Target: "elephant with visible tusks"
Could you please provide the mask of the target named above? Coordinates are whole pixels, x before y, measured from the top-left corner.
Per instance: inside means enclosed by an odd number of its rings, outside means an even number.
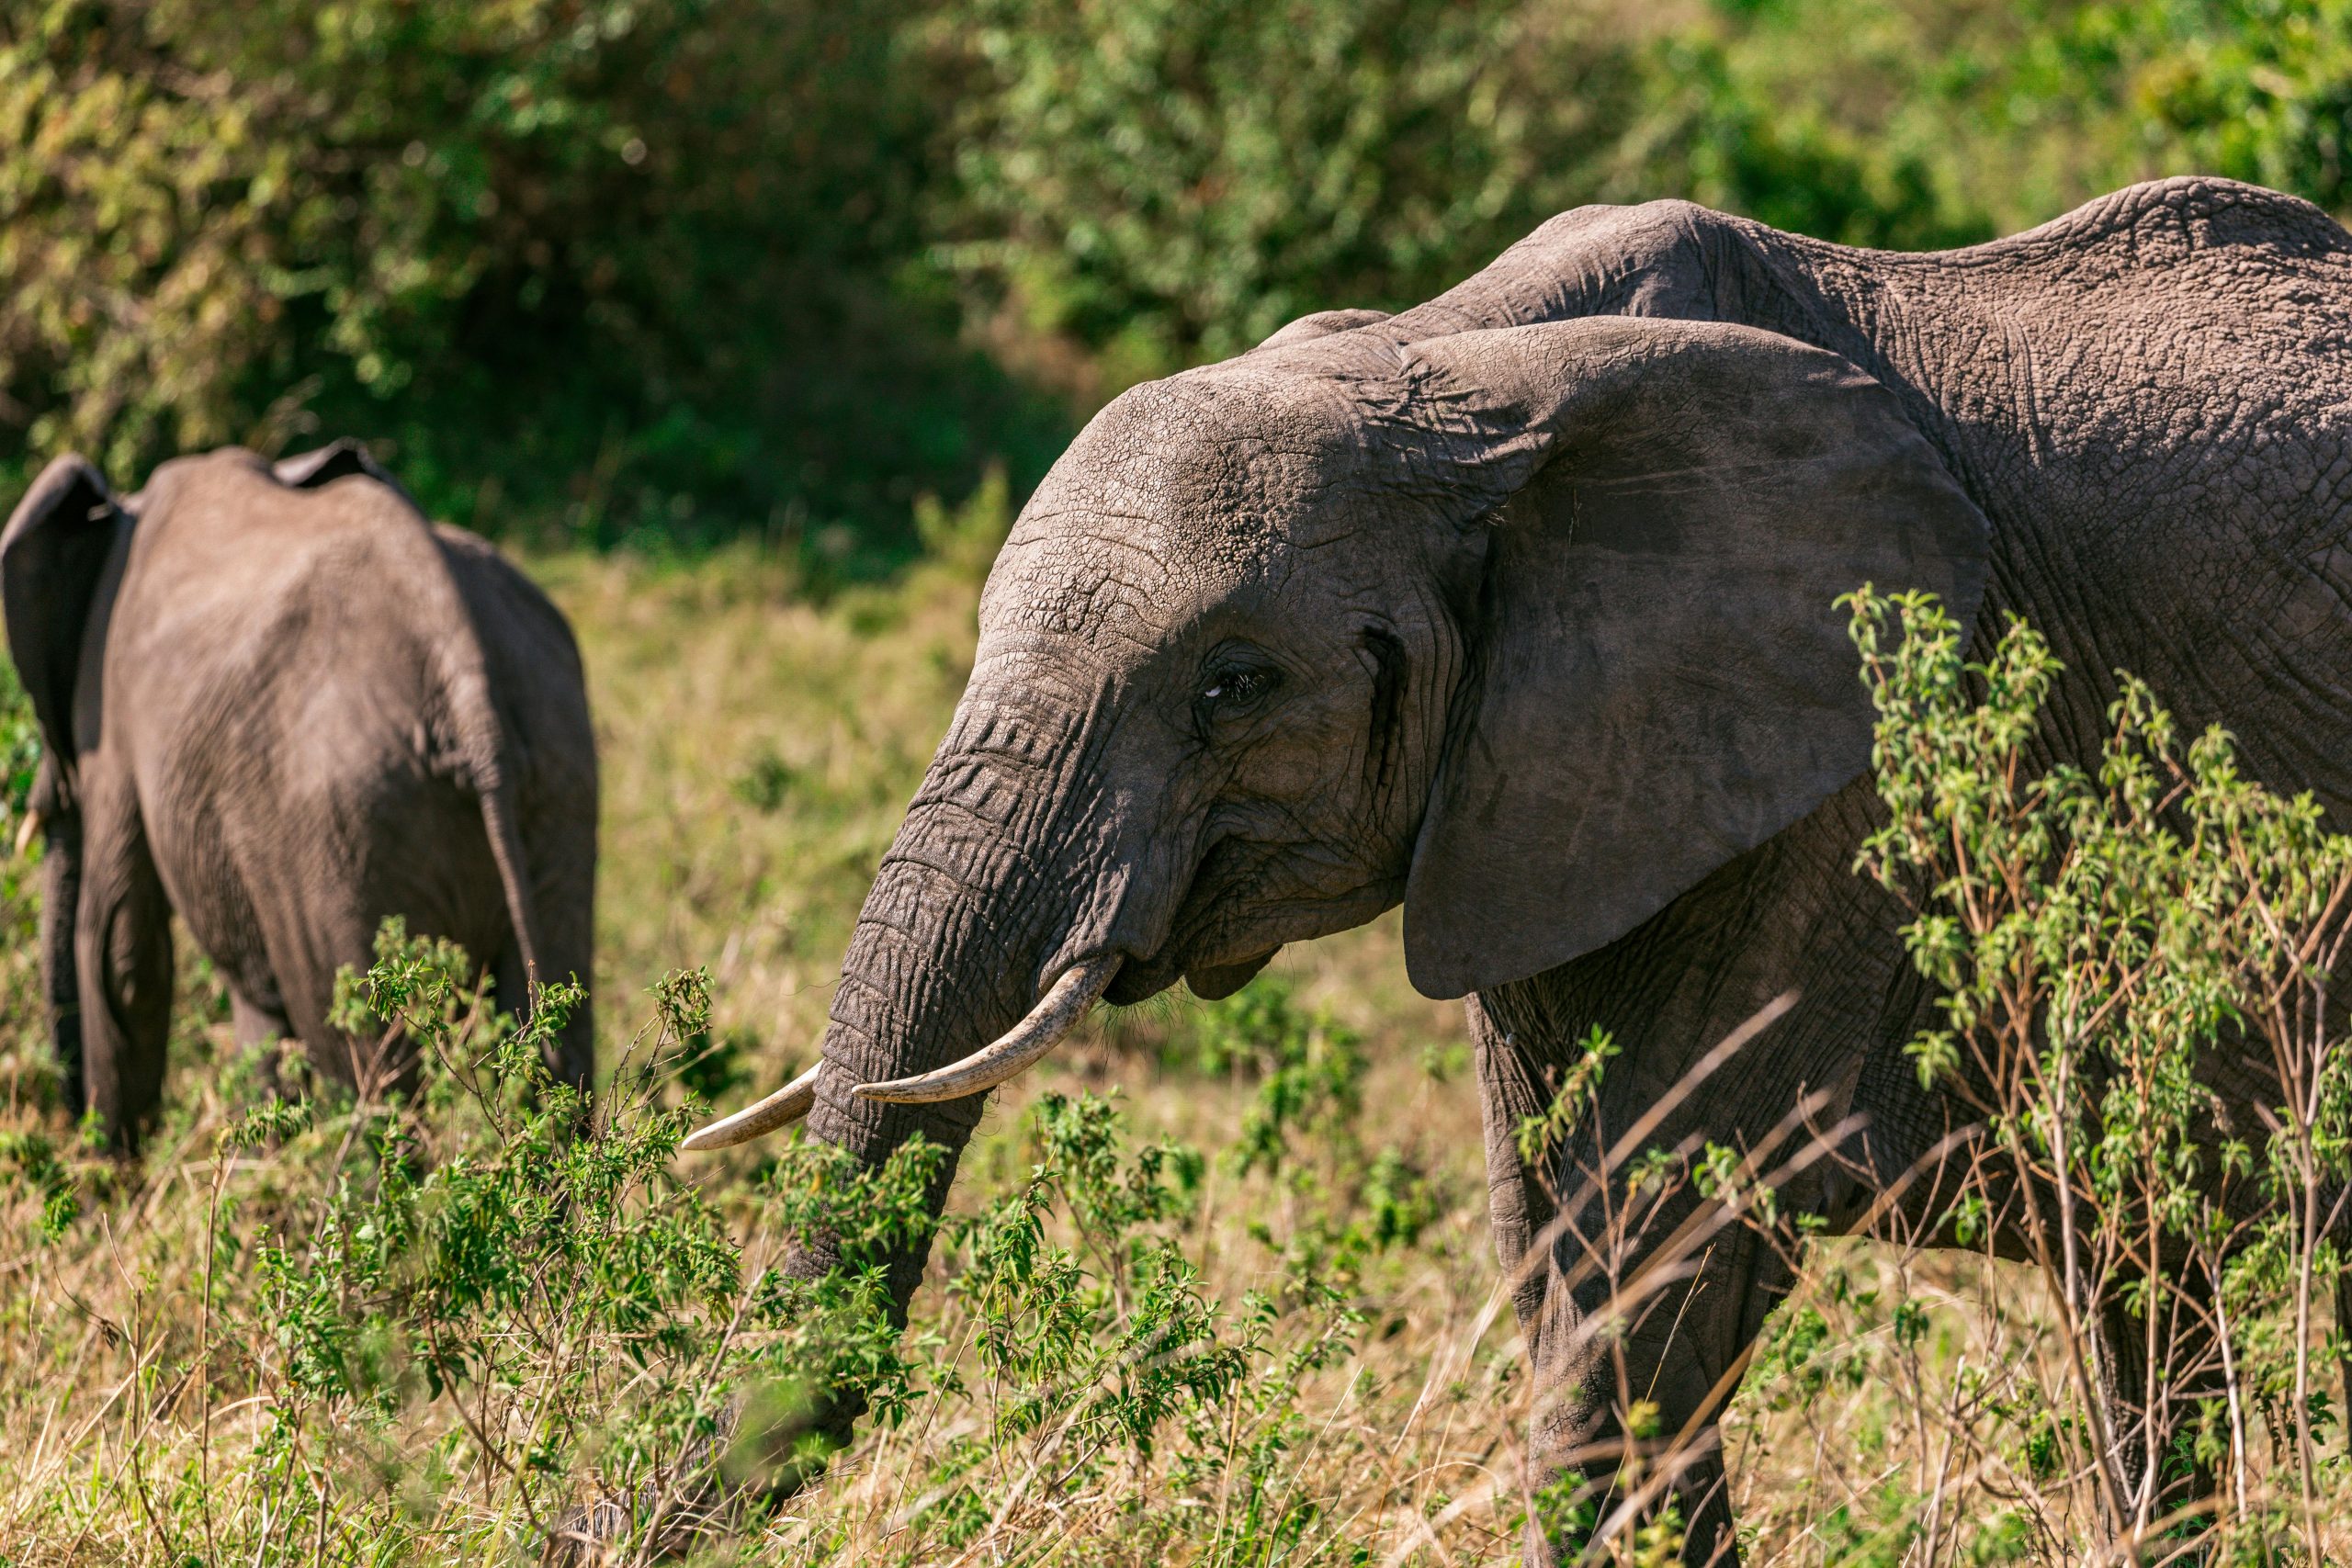
[[[1040,1056],[1095,997],[1133,1003],[1182,979],[1210,998],[1238,988],[1283,945],[1354,926],[1401,902],[1409,976],[1430,997],[1466,996],[1485,1111],[1493,1228],[1549,1413],[1538,1462],[1611,1465],[1621,1413],[1585,1322],[1600,1304],[1566,1236],[1600,1228],[1549,1207],[1596,1160],[1589,1129],[1531,1171],[1512,1141],[1599,1022],[1622,1047],[1600,1089],[1599,1124],[1623,1131],[1772,998],[1798,998],[1657,1122],[1651,1142],[1762,1145],[1808,1096],[1842,1143],[1783,1190],[1782,1203],[1848,1230],[1968,1111],[1920,1085],[1901,1049],[1934,1014],[1903,949],[1894,897],[1850,869],[1876,810],[1867,771],[1872,715],[1837,598],[1860,585],[1933,592],[1984,645],[2013,613],[2031,619],[2065,663],[2047,731],[2051,761],[2094,759],[2119,667],[2144,677],[2188,727],[2226,720],[2250,772],[2282,790],[2312,790],[2340,827],[2352,808],[2352,236],[2306,202],[2224,180],[2177,179],[2124,189],[2019,237],[1948,254],[1891,254],[1820,243],[1677,201],[1566,212],[1448,293],[1398,315],[1338,310],[1295,321],[1248,354],[1125,392],[1080,434],[1022,513],[987,582],[971,683],[875,881],[846,957],[818,1068],[695,1140],[722,1145],[805,1116],[812,1134],[876,1163],[912,1134],[960,1147],[992,1086]],[[1789,1271],[1773,1249],[1729,1234],[1612,1348],[1664,1431],[1702,1438],[1679,1482],[1691,1561],[1736,1557],[1713,1418]],[[903,1304],[925,1261],[909,1251],[891,1275]],[[819,1235],[797,1266],[826,1266]]]
[[[119,499],[86,460],[62,456],[44,470],[0,534],[0,592],[10,656],[30,697],[45,748],[33,802],[44,835],[43,977],[71,1111],[95,1110],[119,1145],[133,1148],[161,1099],[173,980],[173,912],[225,979],[241,1040],[300,1039],[321,1070],[347,1083],[401,1072],[329,1022],[338,967],[367,968],[380,921],[401,915],[413,933],[454,939],[492,976],[503,1005],[523,1010],[534,980],[590,979],[598,773],[582,669],[569,625],[538,590],[475,535],[432,525],[356,444],[340,443],[276,465],[238,448],[163,464],[140,493]],[[584,1005],[567,1020],[548,1066],[583,1088],[593,1076],[593,1021]]]

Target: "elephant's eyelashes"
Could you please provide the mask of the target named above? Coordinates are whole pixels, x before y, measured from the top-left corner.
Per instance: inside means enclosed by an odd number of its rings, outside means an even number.
[[[1213,667],[1205,676],[1196,700],[1204,720],[1239,713],[1258,704],[1279,684],[1279,671],[1264,665],[1227,662]]]
[[[1202,693],[1204,700],[1241,705],[1254,701],[1272,686],[1273,678],[1270,672],[1242,669],[1216,676],[1214,683]]]

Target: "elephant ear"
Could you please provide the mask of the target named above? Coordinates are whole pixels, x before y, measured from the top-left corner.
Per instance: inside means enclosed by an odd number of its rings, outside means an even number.
[[[325,446],[277,462],[271,468],[278,482],[291,488],[309,490],[321,488],[344,478],[361,475],[384,484],[406,498],[406,492],[390,472],[376,462],[360,441],[342,437]]]
[[[1935,592],[1964,626],[1973,617],[1984,581],[1988,525],[1889,390],[1841,357],[1776,334],[1721,322],[1592,318],[1451,335],[1413,345],[1416,403],[1426,410],[1432,452],[1461,455],[1456,496],[1471,526],[1490,530],[1469,659],[1408,879],[1404,929],[1410,977],[1425,995],[1448,998],[1531,976],[1614,941],[1722,865],[1805,815],[1867,766],[1874,716],[1837,598],[1862,585]]]
[[[0,612],[5,612],[7,650],[34,708],[44,747],[62,780],[70,783],[74,756],[74,697],[90,612],[125,516],[98,469],[79,456],[66,455],[51,461],[16,508],[0,536]]]

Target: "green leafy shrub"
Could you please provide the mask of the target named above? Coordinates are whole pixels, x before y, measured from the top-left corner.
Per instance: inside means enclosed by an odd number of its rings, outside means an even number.
[[[38,833],[25,840],[26,854],[14,852],[26,826],[41,746],[30,703],[10,661],[0,656],[0,1062],[12,1065],[17,1080],[44,1087],[54,1076],[39,964],[40,860],[42,851]]]
[[[1279,1169],[1294,1138],[1327,1134],[1351,1126],[1361,1108],[1361,1086],[1367,1066],[1358,1036],[1324,1012],[1302,1012],[1280,979],[1261,979],[1222,1001],[1205,1005],[1194,1023],[1191,1043],[1199,1070],[1215,1076],[1236,1075],[1258,1085],[1233,1153],[1238,1170]]]
[[[1220,1294],[1200,1263],[1213,1170],[1251,1171],[1175,1141],[1136,1141],[1109,1101],[1046,1092],[1021,1120],[1026,1171],[944,1227],[939,1249],[947,1289],[905,1328],[893,1318],[879,1259],[925,1234],[937,1150],[915,1139],[878,1171],[805,1137],[782,1140],[738,1182],[681,1183],[673,1158],[699,1100],[673,1103],[687,1067],[712,1048],[709,979],[680,971],[652,987],[656,1016],[593,1103],[548,1077],[542,1053],[577,992],[550,987],[524,1025],[495,1012],[456,947],[409,936],[389,921],[368,972],[341,976],[341,1025],[405,1041],[418,1057],[413,1088],[375,1097],[273,1098],[252,1077],[244,1103],[159,1130],[155,1157],[189,1171],[197,1233],[153,1285],[177,1311],[132,1297],[123,1328],[163,1380],[217,1415],[170,1421],[171,1441],[100,1447],[113,1461],[17,1504],[55,1519],[80,1518],[142,1562],[207,1556],[380,1562],[526,1555],[570,1535],[623,1562],[688,1549],[747,1560],[927,1562],[982,1540],[1025,1540],[1074,1497],[1124,1498],[1093,1524],[1102,1551],[1144,1555],[1205,1540],[1229,1561],[1361,1561],[1348,1519],[1328,1517],[1303,1455],[1329,1439],[1312,1409],[1318,1377],[1357,1357],[1366,1313],[1328,1245],[1282,1254],[1268,1288]],[[13,1131],[0,1145],[0,1190],[28,1196],[35,1258],[66,1260],[103,1246],[129,1191],[99,1156]],[[1303,1227],[1355,1226],[1355,1247],[1406,1248],[1442,1215],[1429,1185],[1392,1150],[1360,1170],[1352,1155],[1285,1161],[1349,1174]],[[908,1490],[879,1535],[853,1471],[833,1477],[821,1414],[849,1393]],[[791,1238],[816,1231],[834,1238],[841,1267],[811,1279],[782,1267]]]
[[[38,725],[30,702],[11,662],[0,656],[0,835],[11,845],[28,810],[41,750]]]
[[[1061,426],[953,345],[954,321],[891,278],[917,244],[916,201],[930,179],[931,75],[902,43],[910,6],[882,0],[848,8],[788,0],[357,0],[333,6],[74,0],[12,11],[0,34],[0,424],[20,461],[78,446],[129,480],[161,456],[236,439],[269,449],[317,432],[388,439],[402,479],[437,513],[499,527],[512,510],[593,542],[756,529],[838,572],[868,537],[904,552],[908,508],[919,489],[968,490],[993,452],[1033,468]],[[847,521],[849,551],[831,549],[824,528]]]
[[[956,266],[1004,293],[1031,327],[1069,333],[1106,354],[1114,383],[1238,352],[1296,315],[1336,307],[1396,308],[1432,295],[1591,186],[1589,169],[1631,84],[1622,42],[1571,11],[1500,0],[1390,0],[1370,6],[1317,3],[1092,6],[1064,0],[967,0],[951,10],[984,86],[967,102],[957,172],[964,220],[975,237],[950,253]]]
[[[2299,194],[2340,215],[2352,207],[2352,10],[2340,0],[2229,0],[2211,5],[2163,0],[2156,4],[2096,4],[2061,10],[2018,51],[2012,114],[2039,119],[2043,136],[2074,141],[2108,160],[2118,175],[2197,171],[2229,175]]]
[[[1059,0],[957,0],[933,30],[952,37],[981,86],[962,109],[947,262],[1023,331],[1064,334],[1094,351],[1100,389],[1243,349],[1295,315],[1343,306],[1399,310],[1445,288],[1553,213],[1581,203],[1681,197],[1827,240],[1909,250],[1964,244],[2040,222],[2105,190],[2155,175],[2206,172],[2255,180],[2346,210],[2352,116],[2352,26],[2342,0],[1984,6],[1883,0],[1727,0],[1653,15],[1524,1],[1095,6]]]
[[[1854,597],[1853,632],[1880,714],[1873,764],[1889,818],[1865,843],[1860,866],[1916,906],[1905,937],[1917,967],[1937,986],[1941,1021],[1910,1046],[1920,1075],[1981,1112],[1984,1156],[1969,1170],[1972,1215],[2007,1205],[2058,1312],[2066,1387],[2046,1391],[2044,1407],[2081,1418],[2034,1421],[2035,1468],[2096,1475],[2101,1507],[2118,1532],[2181,1528],[2227,1551],[2325,1551],[2320,1495],[2342,1460],[2321,1453],[2335,1401],[2320,1384],[2342,1361],[2317,1315],[2343,1271],[2338,1195],[2352,1178],[2352,1057],[2327,995],[2346,942],[2352,840],[2331,832],[2312,796],[2281,797],[2242,774],[2229,736],[2217,727],[2181,745],[2172,719],[2143,683],[2121,671],[2096,771],[2036,763],[2058,663],[2030,627],[2012,620],[1981,664],[1963,660],[1959,628],[1930,599],[1865,592]],[[2209,1466],[2222,1489],[2211,1522],[2173,1517],[2170,1484]],[[2109,1411],[2070,1396],[2115,1380],[2148,1417],[2136,1429],[2109,1427]],[[2116,1366],[2098,1331],[2118,1311],[2145,1342],[2143,1372]]]
[[[781,1225],[824,1227],[841,1237],[843,1269],[817,1280],[790,1278],[736,1246],[718,1210],[670,1170],[689,1108],[663,1108],[656,1076],[628,1064],[593,1108],[542,1066],[543,1052],[578,991],[551,987],[523,1026],[487,1009],[461,953],[445,942],[408,939],[394,922],[379,937],[377,964],[342,987],[345,1024],[397,1028],[419,1053],[415,1093],[381,1100],[264,1100],[218,1130],[196,1343],[177,1345],[185,1372],[238,1416],[208,1425],[185,1469],[138,1483],[161,1537],[244,1558],[286,1549],[312,1531],[409,1551],[524,1551],[601,1507],[605,1529],[638,1546],[688,1538],[711,1516],[717,1462],[749,1390],[780,1391],[786,1404],[855,1388],[885,1425],[908,1414],[917,1347],[902,1345],[875,1258],[931,1224],[922,1198],[937,1152],[916,1140],[881,1171],[865,1171],[827,1145],[788,1144],[756,1187],[761,1209]],[[707,1021],[707,982],[689,973],[662,986],[652,1055]],[[19,1178],[43,1187],[52,1237],[74,1223],[74,1186],[54,1156],[17,1138]]]
[[[967,1545],[983,1527],[1101,1489],[1157,1458],[1178,1494],[1127,1506],[1112,1532],[1136,1545],[1182,1540],[1220,1562],[1296,1549],[1317,1521],[1309,1489],[1280,1464],[1308,1429],[1297,1404],[1309,1376],[1349,1355],[1364,1314],[1328,1285],[1283,1303],[1254,1292],[1230,1306],[1212,1300],[1181,1238],[1194,1215],[1207,1163],[1197,1151],[1170,1144],[1129,1147],[1117,1111],[1100,1099],[1046,1094],[1028,1113],[1026,1133],[1035,1160],[1025,1180],[975,1216],[948,1226],[954,1292],[967,1318],[977,1375],[941,1369],[941,1395],[977,1399],[987,1419],[934,1462],[916,1524],[935,1551]],[[1210,1496],[1222,1498],[1215,1529],[1204,1538],[1193,1511]],[[1053,1239],[1057,1215],[1068,1225],[1068,1243]]]
[[[1444,289],[1554,212],[1582,202],[1682,196],[1834,240],[1907,247],[1953,244],[2033,223],[2132,178],[2203,169],[2266,182],[2343,210],[2352,76],[2344,0],[1991,6],[1887,0],[1726,0],[1657,12],[1533,0],[1093,6],[1065,0],[354,0],[332,6],[67,0],[0,14],[0,478],[78,446],[130,480],[164,455],[237,439],[271,450],[328,434],[371,437],[435,513],[481,526],[657,547],[748,535],[791,555],[817,588],[876,574],[918,548],[917,497],[967,495],[1001,462],[1016,504],[1087,409],[1137,378],[1241,349],[1297,313],[1340,306],[1402,307]]]

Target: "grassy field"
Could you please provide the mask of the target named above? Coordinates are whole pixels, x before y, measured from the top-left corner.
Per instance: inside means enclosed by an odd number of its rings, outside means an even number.
[[[609,1560],[704,1562],[1514,1562],[1529,1509],[1518,1463],[1528,1410],[1517,1337],[1487,1236],[1476,1099],[1459,1010],[1409,991],[1395,918],[1283,955],[1259,982],[1221,1005],[1167,998],[1098,1021],[1000,1097],[967,1157],[956,1213],[901,1352],[861,1327],[854,1302],[792,1319],[762,1273],[815,1190],[808,1164],[754,1146],[723,1157],[671,1156],[688,1083],[736,1102],[806,1064],[869,872],[961,688],[970,655],[978,550],[955,548],[889,586],[811,604],[786,568],[749,552],[662,565],[596,556],[534,563],[580,628],[605,755],[599,990],[606,1072],[619,1074],[589,1153],[563,1152],[524,1106],[462,998],[423,1031],[452,1063],[405,1107],[271,1108],[229,1043],[225,1005],[201,961],[185,953],[168,1122],[139,1168],[116,1168],[78,1145],[51,1106],[45,1047],[33,1020],[29,868],[0,871],[0,1564],[506,1563],[585,1508],[621,1523]],[[1734,1404],[1727,1436],[1750,1561],[1775,1564],[2076,1561],[2086,1556],[2088,1492],[2052,1462],[2052,1333],[2022,1270],[1838,1242],[1821,1249]],[[788,1410],[813,1357],[869,1367],[901,1354],[896,1424],[868,1423],[824,1480],[792,1495],[739,1483],[776,1472],[736,1414]],[[1671,1542],[1657,1532],[1618,1540],[1619,1561],[1655,1562]]]

